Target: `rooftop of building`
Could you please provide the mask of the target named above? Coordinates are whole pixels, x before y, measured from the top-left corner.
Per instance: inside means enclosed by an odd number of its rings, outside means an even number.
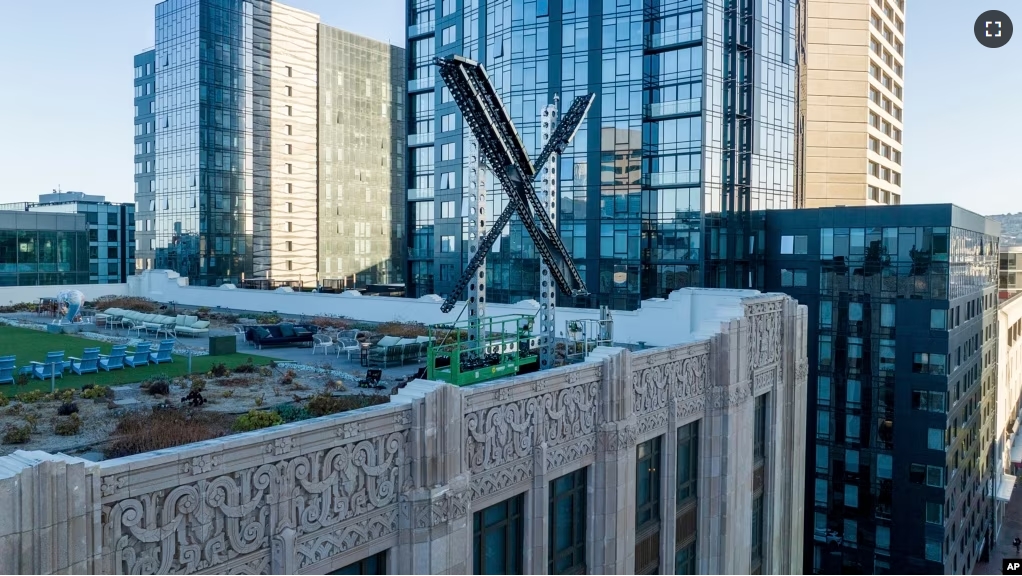
[[[999,237],[1001,227],[997,221],[954,204],[945,204],[912,204],[865,206],[836,206],[832,207],[758,211],[758,215],[764,216],[768,223],[787,224],[797,222],[801,228],[815,228],[869,226],[947,226],[961,228]]]

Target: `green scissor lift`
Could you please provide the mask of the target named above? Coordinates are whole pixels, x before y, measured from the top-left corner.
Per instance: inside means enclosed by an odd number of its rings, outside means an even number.
[[[532,332],[534,317],[526,315],[507,315],[474,319],[451,324],[438,324],[429,327],[430,347],[427,354],[427,376],[429,380],[443,381],[460,387],[519,373],[525,367],[538,362],[538,349],[531,348]]]

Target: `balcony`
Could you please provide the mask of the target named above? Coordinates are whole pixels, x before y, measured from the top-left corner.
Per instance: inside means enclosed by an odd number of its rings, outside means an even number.
[[[649,174],[644,177],[644,185],[657,187],[665,186],[699,184],[701,176],[701,170],[691,170],[687,171],[654,173]]]
[[[434,33],[435,29],[435,21],[431,21],[408,26],[408,39],[412,39]]]
[[[683,44],[701,41],[702,37],[702,26],[695,26],[689,28],[652,34],[647,38],[647,49],[659,49],[668,48]]]
[[[696,114],[701,112],[701,98],[692,98],[688,99],[646,105],[645,110],[646,115],[651,118],[667,117],[674,116],[692,114]]]
[[[431,77],[428,78],[412,79],[408,81],[408,93],[426,91],[434,89],[435,83],[435,79]]]
[[[430,200],[434,199],[434,189],[430,188],[424,189],[407,189],[407,201]]]
[[[409,147],[414,147],[432,145],[434,141],[434,133],[422,133],[420,134],[409,134],[407,138],[407,143]]]

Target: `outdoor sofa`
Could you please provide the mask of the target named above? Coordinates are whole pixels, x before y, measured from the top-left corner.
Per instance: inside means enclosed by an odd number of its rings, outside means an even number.
[[[246,340],[259,348],[266,346],[280,346],[299,345],[313,342],[313,336],[317,330],[316,326],[306,325],[296,325],[287,323],[272,325],[260,325],[251,327],[246,330]]]

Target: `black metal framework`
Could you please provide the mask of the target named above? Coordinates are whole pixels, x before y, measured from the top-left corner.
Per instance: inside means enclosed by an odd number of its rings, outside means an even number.
[[[554,281],[562,293],[572,297],[588,295],[585,284],[548,213],[532,186],[537,172],[507,112],[481,64],[457,55],[435,60],[441,76],[475,137],[484,161],[498,179],[510,200],[506,208],[492,224],[486,236],[480,240],[477,252],[473,254],[465,270],[441,306],[443,313],[450,312],[512,216],[517,213],[543,259],[548,265]],[[566,149],[596,96],[591,94],[576,98],[537,159],[544,161],[553,153]]]
[[[475,513],[473,523],[473,574],[523,574],[524,524],[523,512],[524,506],[524,494],[520,494]]]
[[[586,565],[587,469],[583,468],[550,481],[549,519],[549,574],[587,574]]]
[[[635,519],[636,533],[635,574],[659,574],[660,556],[661,458],[661,437],[658,436],[638,445],[636,449],[636,515]]]

